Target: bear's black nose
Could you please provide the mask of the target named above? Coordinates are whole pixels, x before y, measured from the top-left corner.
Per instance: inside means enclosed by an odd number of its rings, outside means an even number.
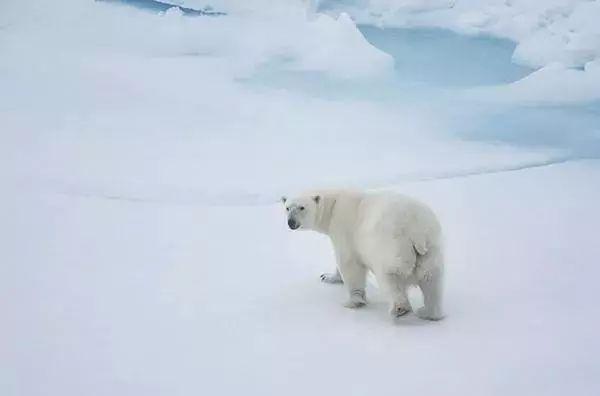
[[[295,221],[296,220],[290,218],[287,223],[288,223],[289,228],[293,230],[297,229],[299,227],[299,223]]]

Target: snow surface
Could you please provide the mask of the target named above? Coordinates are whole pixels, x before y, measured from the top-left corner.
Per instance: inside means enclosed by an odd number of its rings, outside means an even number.
[[[401,391],[425,395],[447,394],[526,395],[594,395],[600,390],[598,357],[597,258],[600,254],[597,236],[599,189],[600,163],[594,161],[467,178],[405,184],[397,189],[423,199],[434,207],[444,223],[448,249],[447,319],[433,323],[406,316],[394,325],[387,316],[387,306],[375,289],[368,289],[370,305],[356,312],[342,307],[345,295],[341,287],[319,283],[318,275],[334,266],[329,244],[319,235],[287,231],[283,211],[278,205],[256,206],[175,205],[8,191],[2,197],[2,232],[4,263],[0,280],[2,323],[0,384],[4,395],[189,395],[202,394],[297,395],[315,394],[394,395]]]
[[[424,394],[595,395],[600,390],[596,276],[600,163],[600,146],[595,103],[577,103],[596,97],[594,86],[583,85],[568,107],[522,106],[517,94],[531,103],[555,89],[536,76],[570,67],[551,63],[536,73],[510,64],[512,44],[498,39],[463,37],[436,30],[357,27],[348,15],[307,13],[302,2],[278,2],[276,7],[259,7],[257,2],[225,1],[227,17],[189,19],[175,9],[162,14],[102,2],[11,0],[0,2],[0,168],[3,187],[0,197],[0,394],[10,396],[62,395],[331,394]],[[320,284],[317,275],[334,267],[329,243],[316,234],[288,232],[277,197],[308,187],[334,185],[395,189],[425,200],[440,214],[448,245],[447,319],[436,324],[408,316],[393,324],[375,287],[369,289],[371,304],[361,311],[343,309],[343,288]],[[584,70],[566,69],[565,73],[590,73],[596,63],[586,62]],[[425,2],[404,2],[409,12],[420,9]],[[480,62],[472,56],[480,50],[491,59]],[[442,2],[429,1],[426,7],[434,12]]]

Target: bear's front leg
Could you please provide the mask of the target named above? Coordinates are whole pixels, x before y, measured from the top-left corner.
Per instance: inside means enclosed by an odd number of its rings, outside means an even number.
[[[343,283],[343,281],[340,273],[338,268],[336,268],[335,272],[331,273],[324,273],[320,275],[320,280],[325,283],[335,284],[339,283]]]
[[[348,308],[358,308],[365,305],[367,303],[365,289],[366,285],[367,269],[361,262],[351,257],[345,257],[336,252],[336,255],[338,259],[338,267],[344,284],[349,295],[349,300],[343,305]]]
[[[351,290],[350,291],[350,296],[349,300],[343,305],[347,308],[356,309],[354,308],[359,308],[367,304],[365,289],[353,289]]]

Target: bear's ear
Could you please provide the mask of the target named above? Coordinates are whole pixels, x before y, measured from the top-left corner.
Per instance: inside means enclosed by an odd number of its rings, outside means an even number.
[[[321,199],[320,195],[317,195],[313,196],[313,198],[314,202],[318,204],[319,203]]]
[[[281,199],[280,199],[283,204],[285,204],[287,200],[287,197],[283,196],[282,195]]]

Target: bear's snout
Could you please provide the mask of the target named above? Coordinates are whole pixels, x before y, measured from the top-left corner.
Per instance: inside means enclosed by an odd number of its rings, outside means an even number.
[[[290,229],[295,230],[298,228],[299,228],[300,224],[295,220],[293,218],[289,218],[287,223]]]

